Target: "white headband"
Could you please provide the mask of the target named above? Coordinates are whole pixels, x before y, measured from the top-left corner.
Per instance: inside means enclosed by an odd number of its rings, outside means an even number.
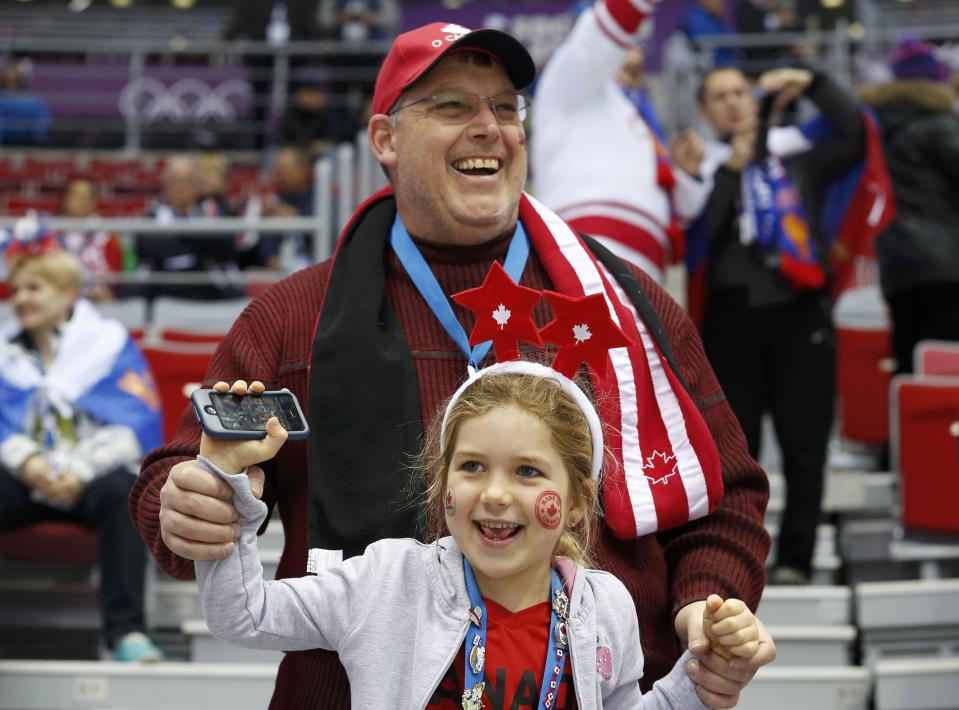
[[[598,480],[604,454],[602,430],[599,418],[594,407],[580,387],[568,377],[549,367],[533,362],[518,360],[513,360],[498,363],[472,373],[465,382],[461,384],[451,398],[445,411],[441,427],[441,442],[446,440],[446,424],[453,407],[465,390],[480,378],[488,375],[512,373],[546,378],[554,381],[577,402],[585,417],[591,433],[592,443],[592,458],[591,477],[594,481]]]

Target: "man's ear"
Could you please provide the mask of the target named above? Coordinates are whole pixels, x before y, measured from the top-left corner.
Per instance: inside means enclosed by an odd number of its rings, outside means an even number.
[[[388,168],[395,168],[396,162],[396,152],[394,147],[393,130],[389,116],[385,114],[375,114],[370,119],[368,126],[368,140],[372,151],[377,161]]]

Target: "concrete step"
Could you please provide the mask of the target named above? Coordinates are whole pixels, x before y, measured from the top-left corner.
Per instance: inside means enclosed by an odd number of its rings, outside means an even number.
[[[766,625],[786,625],[797,624],[820,625],[846,625],[852,623],[852,589],[847,586],[767,586],[763,593],[759,608],[760,617]]]
[[[863,658],[869,663],[885,659],[893,659],[908,656],[922,657],[959,656],[959,579],[860,583],[854,587],[854,594],[857,626],[859,627]]]
[[[88,710],[92,708],[108,708],[130,710],[207,710],[213,708],[229,708],[233,710],[261,710],[268,706],[273,689],[276,671],[276,665],[176,663],[140,664],[101,662],[0,661],[0,710]]]
[[[850,666],[842,667],[813,666],[793,667],[782,665],[777,662],[761,669],[741,695],[738,710],[832,710],[867,710],[872,682],[868,668]]]
[[[836,667],[847,666],[852,663],[857,633],[855,627],[850,625],[767,625],[767,629],[776,643],[777,653],[776,663],[788,666],[825,666]]]
[[[933,659],[910,659],[879,661],[873,667],[875,682],[875,710],[955,710],[959,705],[959,656],[951,658]]]
[[[270,663],[278,665],[283,656],[281,651],[248,649],[239,647],[217,639],[212,636],[205,621],[201,619],[186,620],[181,626],[181,632],[188,640],[190,651],[190,657],[194,662],[207,663],[253,663],[257,664]]]

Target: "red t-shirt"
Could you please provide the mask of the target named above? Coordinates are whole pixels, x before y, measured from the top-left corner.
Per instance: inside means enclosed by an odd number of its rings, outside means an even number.
[[[487,639],[486,646],[484,707],[490,710],[536,710],[539,701],[548,646],[550,623],[550,605],[548,601],[514,613],[490,600],[484,598],[487,608]],[[427,706],[427,710],[460,710],[463,689],[464,651],[462,646]],[[570,662],[567,662],[559,687],[555,710],[575,710],[576,706]]]

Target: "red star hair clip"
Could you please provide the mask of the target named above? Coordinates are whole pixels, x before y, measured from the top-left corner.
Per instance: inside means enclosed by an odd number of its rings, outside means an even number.
[[[590,370],[600,376],[605,376],[609,349],[631,346],[632,342],[612,319],[604,295],[599,293],[580,297],[571,297],[545,290],[544,295],[552,307],[556,318],[540,330],[540,336],[546,341],[559,345],[559,350],[552,364],[552,368],[572,379],[581,363],[586,363]]]
[[[498,262],[494,262],[481,286],[452,295],[451,299],[477,314],[477,320],[469,338],[470,346],[492,340],[498,362],[519,359],[518,341],[523,340],[542,346],[543,342],[532,317],[532,311],[542,295],[540,291],[517,285]]]
[[[26,216],[17,220],[11,230],[4,230],[0,235],[0,249],[8,263],[21,256],[38,256],[61,248],[54,235],[53,230],[49,229],[44,222],[39,219],[35,211],[30,211]]]

